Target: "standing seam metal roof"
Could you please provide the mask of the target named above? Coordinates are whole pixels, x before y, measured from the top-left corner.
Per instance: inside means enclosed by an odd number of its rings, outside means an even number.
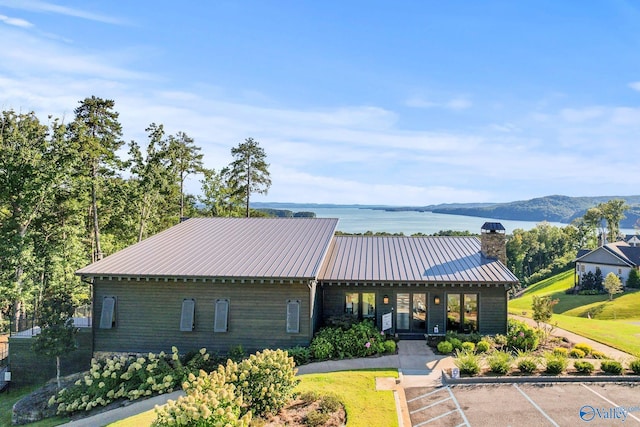
[[[160,277],[248,277],[271,278],[315,278],[319,270],[336,228],[338,219],[324,218],[192,218],[77,271],[82,276],[137,276]]]
[[[405,237],[357,236],[338,236],[333,239],[325,261],[318,277],[321,281],[335,282],[378,281],[446,283],[513,283],[519,281],[500,261],[483,257],[480,251],[480,240],[476,237]]]

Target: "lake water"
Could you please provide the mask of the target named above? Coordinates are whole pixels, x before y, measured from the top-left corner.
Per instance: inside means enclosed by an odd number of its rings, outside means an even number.
[[[287,209],[295,212],[304,211],[314,212],[318,218],[339,218],[337,230],[348,233],[363,233],[368,231],[377,232],[402,233],[409,235],[417,233],[432,234],[442,230],[467,231],[479,234],[482,226],[486,222],[500,222],[505,228],[508,235],[516,229],[530,230],[541,222],[525,221],[501,220],[496,219],[412,211],[389,211],[352,207],[332,207],[302,206],[298,205],[290,206],[280,204],[269,206],[265,204],[259,207],[268,207],[276,209]],[[549,222],[551,225],[563,227],[567,224]]]

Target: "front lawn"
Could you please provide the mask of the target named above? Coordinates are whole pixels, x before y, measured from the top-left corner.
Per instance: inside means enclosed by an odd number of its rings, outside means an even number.
[[[317,392],[337,395],[345,407],[347,415],[347,427],[398,426],[394,395],[392,391],[376,391],[375,386],[375,377],[390,377],[397,378],[397,370],[357,370],[355,371],[343,371],[328,373],[299,375],[300,382],[295,391],[300,393],[312,390]],[[155,418],[154,410],[146,412],[109,425],[109,427],[128,427],[149,426]]]

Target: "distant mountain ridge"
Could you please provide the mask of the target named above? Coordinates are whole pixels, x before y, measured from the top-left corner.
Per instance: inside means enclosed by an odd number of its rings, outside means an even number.
[[[625,212],[626,218],[621,221],[620,226],[624,228],[633,228],[640,218],[640,196],[606,196],[584,197],[573,197],[558,195],[552,195],[533,199],[506,203],[491,204],[486,206],[466,207],[457,207],[439,206],[433,207],[430,211],[438,213],[485,217],[509,220],[542,221],[569,223],[575,219],[583,216],[589,208],[595,207],[598,203],[604,203],[613,199],[623,199],[631,208]]]
[[[267,206],[282,208],[314,208],[347,207],[391,211],[416,211],[490,218],[509,220],[532,221],[543,221],[569,223],[575,219],[583,216],[588,209],[597,205],[613,199],[623,199],[631,208],[625,212],[626,218],[622,220],[620,224],[621,228],[633,228],[640,223],[640,195],[628,196],[608,196],[574,197],[559,195],[551,195],[534,199],[502,203],[456,203],[420,206],[402,206],[321,204],[277,203],[254,203],[255,207]]]

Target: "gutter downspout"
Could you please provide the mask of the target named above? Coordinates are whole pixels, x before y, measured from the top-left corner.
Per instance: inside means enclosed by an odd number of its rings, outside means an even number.
[[[317,280],[312,278],[307,284],[310,291],[310,318],[309,335],[309,339],[312,339],[315,332],[315,320],[314,316],[315,308],[315,300],[317,285]]]

